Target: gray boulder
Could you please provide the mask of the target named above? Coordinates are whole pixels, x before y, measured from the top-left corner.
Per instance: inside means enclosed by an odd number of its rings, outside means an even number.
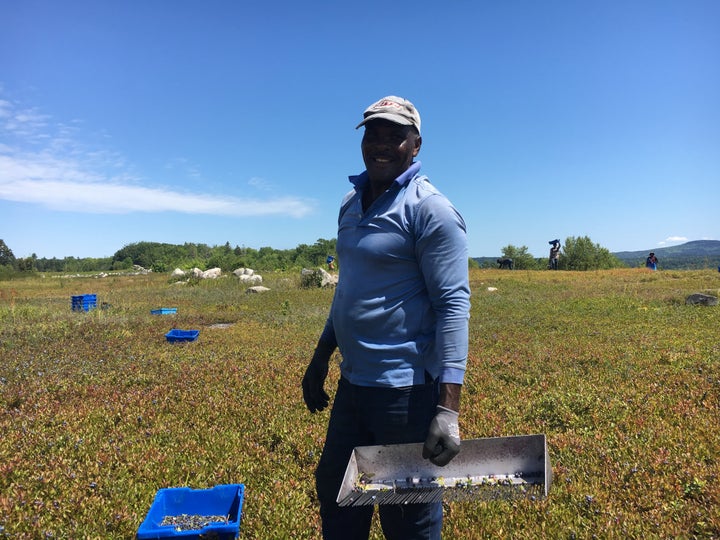
[[[215,267],[202,272],[201,277],[201,279],[216,279],[220,277],[221,277],[222,273],[221,269],[219,267]]]
[[[337,286],[338,276],[329,273],[320,267],[312,270],[308,269],[302,269],[301,274],[301,286],[307,288],[320,287],[320,288]]]
[[[270,291],[270,289],[266,287],[258,285],[259,286],[252,286],[245,290],[246,294],[256,294],[265,292]]]
[[[248,275],[242,275],[238,276],[239,281],[243,284],[252,285],[257,285],[262,283],[262,276],[258,274]]]
[[[696,293],[688,296],[685,301],[686,305],[692,305],[715,306],[718,304],[718,298],[714,296],[700,293]]]

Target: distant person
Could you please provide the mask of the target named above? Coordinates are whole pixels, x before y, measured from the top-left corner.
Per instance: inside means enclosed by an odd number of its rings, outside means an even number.
[[[514,268],[514,262],[512,258],[501,258],[496,260],[499,266],[499,269],[506,269],[513,270]]]
[[[651,252],[647,258],[646,261],[646,268],[650,269],[654,271],[657,270],[658,259],[657,258],[654,253],[655,252]]]
[[[556,239],[548,242],[552,246],[550,249],[548,268],[552,270],[558,270],[558,262],[561,245],[559,239]]]
[[[366,171],[350,178],[353,188],[345,197],[338,216],[337,252],[344,262],[326,323],[302,382],[303,398],[311,414],[326,408],[330,399],[324,388],[331,356],[337,347],[341,353],[340,376],[331,410],[324,447],[316,471],[316,485],[324,540],[369,538],[374,506],[341,507],[335,502],[354,446],[422,443],[421,456],[439,467],[448,464],[460,451],[459,415],[461,390],[467,364],[470,298],[466,228],[462,217],[446,197],[420,172],[421,164],[415,159],[421,147],[420,117],[412,102],[390,95],[367,108],[358,127],[365,126],[360,148]],[[435,501],[415,504],[379,505],[379,520],[387,539],[441,539],[443,504]]]
[[[332,271],[333,270],[335,269],[334,262],[335,259],[334,256],[330,255],[328,255],[326,260],[328,268],[328,270]]]

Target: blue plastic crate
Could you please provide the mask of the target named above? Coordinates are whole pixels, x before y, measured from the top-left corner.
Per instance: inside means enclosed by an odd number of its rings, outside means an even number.
[[[137,539],[181,538],[186,539],[212,538],[222,540],[238,538],[244,497],[244,484],[226,484],[207,489],[194,489],[186,487],[159,489],[148,513],[137,531]],[[166,517],[182,516],[183,514],[193,516],[227,516],[227,522],[212,522],[200,529],[188,530],[177,530],[174,525],[161,525]]]
[[[151,314],[156,315],[161,315],[176,314],[177,312],[177,308],[158,308],[160,309],[155,309],[151,310]]]
[[[83,295],[77,295],[71,296],[71,307],[73,311],[88,311],[97,307],[97,294],[85,294]]]
[[[197,340],[199,334],[199,330],[189,330],[173,329],[165,334],[166,340],[169,342],[188,342]]]

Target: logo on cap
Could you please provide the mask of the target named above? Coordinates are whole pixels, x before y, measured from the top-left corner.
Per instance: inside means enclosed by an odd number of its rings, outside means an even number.
[[[389,100],[385,99],[378,102],[371,107],[373,109],[382,109],[380,108],[390,107],[402,110],[403,108],[399,103]]]

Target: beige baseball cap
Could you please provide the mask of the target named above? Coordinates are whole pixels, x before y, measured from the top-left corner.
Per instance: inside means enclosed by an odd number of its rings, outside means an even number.
[[[410,125],[415,127],[419,134],[421,123],[420,116],[414,105],[409,101],[403,98],[395,96],[387,96],[369,106],[364,112],[364,120],[355,127],[357,129],[372,120],[379,119],[383,119],[403,125]]]

